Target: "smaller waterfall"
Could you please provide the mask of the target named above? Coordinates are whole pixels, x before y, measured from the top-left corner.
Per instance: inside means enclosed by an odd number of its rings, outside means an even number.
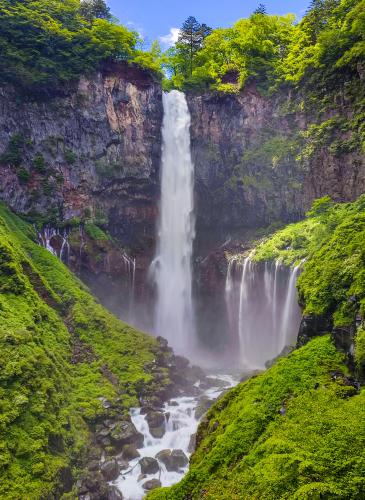
[[[286,346],[294,344],[299,328],[301,314],[296,295],[296,283],[300,270],[300,265],[292,269],[283,265],[278,261],[271,263],[267,262],[263,264],[253,262],[250,257],[246,257],[242,262],[234,259],[229,262],[227,274],[225,292],[229,325],[232,334],[232,329],[239,341],[240,361],[248,368],[262,368],[268,360],[275,358]]]
[[[53,228],[50,226],[45,226],[42,230],[38,231],[38,243],[45,248],[51,253],[60,259],[64,263],[68,264],[70,251],[70,246],[68,240],[68,232],[65,228],[64,230]]]

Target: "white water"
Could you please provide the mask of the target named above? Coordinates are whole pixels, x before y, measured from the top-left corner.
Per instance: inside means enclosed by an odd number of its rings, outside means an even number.
[[[138,480],[141,473],[139,461],[142,457],[154,457],[159,452],[165,449],[181,449],[189,458],[190,454],[188,450],[191,436],[196,432],[199,422],[195,417],[195,409],[198,404],[198,397],[181,397],[173,399],[177,406],[166,403],[162,411],[171,414],[166,424],[166,433],[160,440],[151,436],[145,415],[141,415],[139,407],[131,411],[132,420],[138,431],[144,435],[144,447],[139,450],[140,457],[131,461],[130,466],[127,471],[123,471],[122,474],[115,483],[118,488],[123,494],[124,500],[141,500],[147,492],[143,489],[143,484],[149,480],[155,478],[161,481],[162,486],[169,486],[180,481],[189,468],[187,466],[178,472],[169,472],[163,464],[159,462],[160,470],[157,474],[150,474],[142,480]],[[214,387],[204,392],[204,395],[212,399],[216,399],[222,391],[222,388]],[[227,388],[235,386],[236,382],[233,378],[227,375],[220,375],[222,376],[212,377],[226,382]]]
[[[174,91],[163,95],[164,116],[162,133],[163,139],[160,219],[159,224],[158,243],[156,256],[152,264],[152,269],[157,289],[157,298],[155,324],[155,333],[168,339],[169,343],[178,353],[191,354],[194,348],[195,327],[192,297],[192,254],[195,231],[193,192],[194,188],[194,168],[191,157],[190,144],[190,116],[185,96],[182,92]]]
[[[261,265],[255,263],[248,257],[242,262],[231,260],[228,267],[226,285],[226,295],[227,311],[230,327],[238,338],[240,362],[244,366],[251,369],[263,368],[266,362],[278,356],[286,346],[295,345],[299,327],[301,314],[297,300],[296,283],[300,270],[300,265],[291,269],[284,266],[278,262]]]
[[[45,226],[42,230],[38,232],[38,238],[39,244],[45,248],[51,253],[57,257],[62,261],[67,264],[69,259],[70,247],[68,240],[68,233],[66,229],[62,231],[48,226]],[[52,244],[52,239],[57,239],[61,240],[61,245],[58,253],[56,249]]]

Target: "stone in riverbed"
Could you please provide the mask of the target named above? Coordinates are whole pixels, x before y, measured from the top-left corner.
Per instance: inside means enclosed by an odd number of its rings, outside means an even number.
[[[146,414],[146,419],[148,423],[150,433],[154,438],[158,438],[159,439],[163,437],[165,433],[165,417],[164,413],[157,411],[151,411]]]
[[[123,458],[129,461],[134,459],[140,457],[140,454],[137,449],[135,445],[131,444],[126,444],[128,445],[123,446],[122,451],[122,458]]]
[[[196,445],[196,438],[197,434],[195,433],[191,435],[188,447],[188,451],[189,453],[193,453],[195,451]]]
[[[129,444],[133,444],[137,448],[142,448],[143,446],[144,438],[143,434],[139,433],[133,423],[128,421],[121,421],[111,430],[110,437],[114,448],[118,451],[122,450],[123,446]]]
[[[154,474],[158,472],[159,470],[159,466],[158,462],[155,458],[149,457],[143,457],[143,458],[139,460],[139,462],[141,469],[142,474]]]
[[[107,481],[112,481],[118,478],[118,477],[120,473],[120,468],[118,463],[116,459],[112,459],[104,462],[101,467],[101,471],[104,477]]]
[[[156,454],[155,458],[157,459],[165,465],[168,471],[173,471],[178,472],[182,468],[186,466],[189,462],[187,457],[182,450],[173,450],[165,449]]]
[[[157,488],[161,487],[161,482],[157,479],[152,479],[143,484],[143,488],[147,491],[150,491]]]
[[[199,401],[198,405],[195,410],[195,418],[198,420],[207,412],[209,408],[213,405],[214,401],[210,399],[206,396],[202,396]]]
[[[122,494],[116,486],[109,486],[107,493],[107,500],[123,500],[123,496]]]

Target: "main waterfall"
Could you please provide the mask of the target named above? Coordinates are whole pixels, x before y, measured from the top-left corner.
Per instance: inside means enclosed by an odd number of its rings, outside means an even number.
[[[194,166],[191,158],[190,143],[190,116],[185,95],[177,90],[163,94],[164,117],[162,133],[163,139],[162,162],[161,197],[159,228],[156,256],[152,265],[152,269],[157,289],[157,297],[155,321],[155,332],[167,339],[177,352],[191,354],[195,336],[194,314],[192,299],[192,271],[191,266],[193,243],[195,232],[194,207]]]

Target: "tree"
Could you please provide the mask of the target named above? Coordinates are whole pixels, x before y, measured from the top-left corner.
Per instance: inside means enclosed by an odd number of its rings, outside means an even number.
[[[110,20],[111,18],[110,8],[106,4],[104,0],[82,0],[80,7],[80,13],[87,21],[91,23],[94,19],[101,19]]]
[[[255,15],[259,14],[260,15],[265,15],[267,14],[265,5],[260,3],[258,7],[257,7],[253,13]]]
[[[201,24],[191,15],[184,23],[181,29],[177,45],[178,50],[188,62],[188,70],[190,77],[193,72],[193,62],[195,54],[201,49],[204,40],[213,30],[205,24]]]

